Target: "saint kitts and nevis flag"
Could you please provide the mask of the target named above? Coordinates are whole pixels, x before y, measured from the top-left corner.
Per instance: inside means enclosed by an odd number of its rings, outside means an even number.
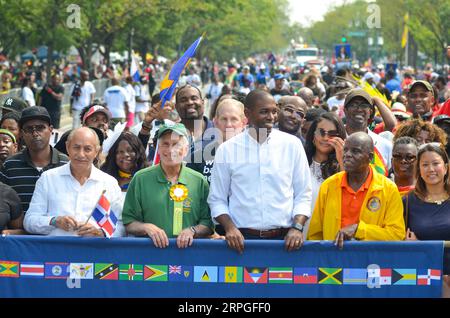
[[[191,44],[191,45],[174,65],[161,82],[160,86],[161,108],[163,108],[166,102],[171,100],[172,97],[180,77],[184,69],[189,64],[191,60],[195,55],[197,49],[203,39],[203,35]],[[153,160],[153,165],[159,164],[160,159],[157,151],[158,149],[158,144],[157,142],[155,153]]]

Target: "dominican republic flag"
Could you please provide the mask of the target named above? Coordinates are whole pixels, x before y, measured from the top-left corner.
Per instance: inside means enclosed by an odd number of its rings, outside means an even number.
[[[102,194],[93,212],[92,216],[100,227],[104,230],[105,235],[110,238],[115,231],[118,220],[114,213],[110,207],[110,203],[106,197]]]

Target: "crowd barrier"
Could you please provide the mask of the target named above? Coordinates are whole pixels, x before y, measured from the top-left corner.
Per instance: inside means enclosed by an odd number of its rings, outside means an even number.
[[[443,266],[444,241],[416,242],[346,242],[341,251],[330,242],[307,241],[300,251],[286,252],[283,241],[246,240],[244,253],[240,254],[228,248],[224,240],[195,240],[192,246],[186,249],[177,249],[175,240],[170,240],[169,248],[156,249],[149,238],[115,238],[111,239],[67,237],[23,236],[6,236],[0,238],[0,297],[75,297],[104,298],[108,297],[207,298],[277,298],[326,297],[386,298],[397,297],[441,297]]]

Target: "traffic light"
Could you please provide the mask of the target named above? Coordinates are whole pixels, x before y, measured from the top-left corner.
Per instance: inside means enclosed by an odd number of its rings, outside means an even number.
[[[341,42],[343,43],[347,43],[347,37],[343,35],[341,38]]]

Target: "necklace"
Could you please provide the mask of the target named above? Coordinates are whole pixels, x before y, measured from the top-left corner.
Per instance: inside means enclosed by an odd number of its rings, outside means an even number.
[[[446,194],[443,197],[442,195],[438,198],[440,199],[433,199],[432,196],[428,196],[424,199],[429,203],[434,203],[440,205],[444,202],[448,200],[450,195]]]

